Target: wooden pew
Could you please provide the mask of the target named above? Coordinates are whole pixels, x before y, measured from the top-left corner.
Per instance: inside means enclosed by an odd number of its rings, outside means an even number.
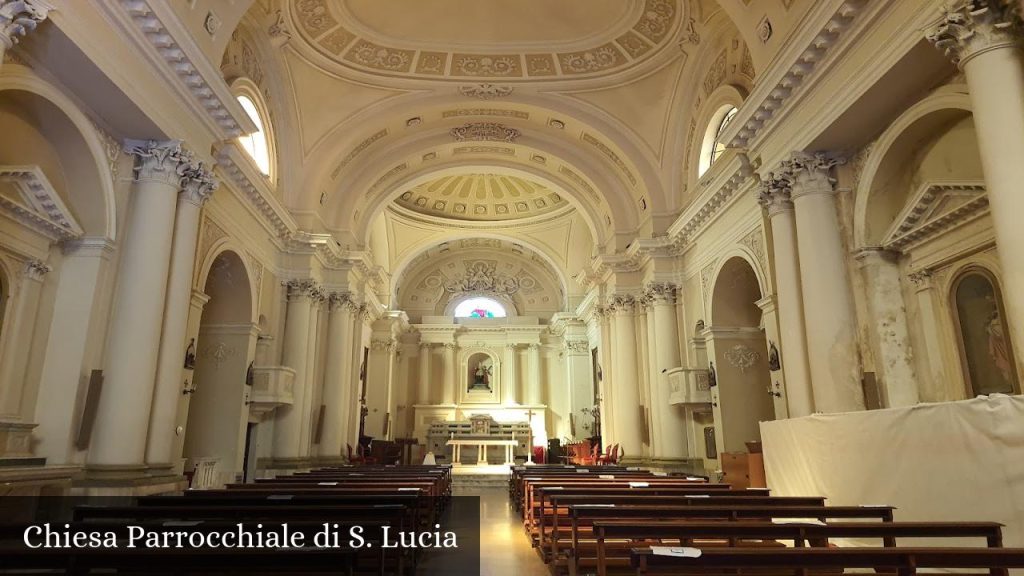
[[[982,538],[988,548],[1002,548],[1002,525],[994,522],[971,522],[965,523],[935,522],[842,522],[827,524],[804,523],[722,522],[609,520],[593,522],[594,542],[578,541],[570,551],[570,574],[576,574],[584,567],[596,567],[599,576],[607,576],[609,563],[619,566],[629,566],[629,550],[640,540],[678,541],[680,546],[708,546],[707,540],[718,541],[720,545],[737,546],[750,546],[752,541],[776,542],[782,540],[791,541],[794,547],[817,546],[828,546],[830,540],[836,538],[861,538],[880,539],[885,547],[896,547],[896,538]],[[618,541],[614,547],[608,548],[609,539]]]
[[[739,548],[702,548],[700,558],[688,558],[654,555],[650,548],[636,548],[631,553],[631,565],[639,576],[662,574],[723,574],[727,571],[757,569],[758,576],[779,575],[801,575],[854,568],[871,569],[878,571],[896,572],[900,576],[912,576],[921,568],[942,569],[982,569],[994,576],[1007,573],[1009,568],[1024,568],[1024,549],[1004,548]]]

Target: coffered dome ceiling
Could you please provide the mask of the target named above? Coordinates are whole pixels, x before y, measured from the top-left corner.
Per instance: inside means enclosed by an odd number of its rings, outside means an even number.
[[[648,59],[669,45],[681,19],[681,0],[488,0],[439,0],[428,2],[420,0],[342,0],[301,0],[292,3],[292,18],[303,39],[325,57],[341,67],[394,76],[465,79],[540,80],[597,76],[622,70],[633,63]]]
[[[515,176],[492,174],[464,174],[443,177],[421,184],[403,193],[395,202],[401,207],[424,215],[444,217],[461,220],[488,221],[504,221],[541,216],[568,209],[571,205],[558,194],[537,183]]]

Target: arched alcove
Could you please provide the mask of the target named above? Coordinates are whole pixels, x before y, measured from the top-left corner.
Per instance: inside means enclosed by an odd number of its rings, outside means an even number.
[[[185,469],[211,467],[216,469],[215,485],[233,481],[242,471],[246,425],[248,420],[247,389],[248,367],[254,352],[258,328],[252,321],[251,284],[242,258],[233,250],[224,250],[213,259],[204,284],[204,292],[209,298],[202,315],[198,337],[191,347],[196,355],[191,384],[185,389],[189,397],[184,455],[188,460]]]
[[[708,354],[714,372],[716,387],[712,393],[718,399],[715,413],[717,442],[724,452],[746,452],[745,442],[760,440],[759,422],[776,418],[770,390],[771,386],[766,338],[762,321],[762,312],[756,303],[763,298],[758,277],[751,263],[740,256],[732,256],[721,266],[715,281],[711,301],[712,324],[707,331]]]

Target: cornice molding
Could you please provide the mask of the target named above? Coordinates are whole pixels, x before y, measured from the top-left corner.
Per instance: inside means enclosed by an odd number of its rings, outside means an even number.
[[[228,144],[217,150],[216,163],[226,177],[242,195],[242,199],[253,208],[256,214],[278,238],[286,238],[298,229],[296,222],[276,197],[267,180],[255,172],[249,161],[242,157],[243,152],[234,144]]]
[[[905,252],[923,243],[986,214],[989,210],[989,201],[984,184],[977,182],[925,182],[920,187],[894,223],[882,242],[882,247],[889,251]]]
[[[728,142],[730,148],[749,149],[772,121],[774,117],[816,72],[818,65],[843,38],[866,4],[866,0],[842,0],[826,17],[826,21],[815,30],[809,29],[803,33],[811,39],[802,49],[797,48],[798,52],[780,56],[775,62],[760,78],[753,92],[740,108],[737,116],[723,134],[723,139]]]
[[[55,242],[72,240],[81,236],[85,233],[40,168],[34,165],[26,166],[0,166],[0,181],[12,185],[22,197],[22,204],[8,197],[0,196],[0,211],[20,223]]]
[[[235,99],[220,74],[219,68],[208,61],[176,18],[170,8],[163,3],[150,0],[117,0],[117,2],[103,3],[112,12],[120,12],[119,19],[129,21],[140,50],[163,62],[165,75],[176,78],[178,83],[192,98],[193,109],[206,120],[207,124],[214,129],[218,140],[226,140],[256,131],[255,126]]]

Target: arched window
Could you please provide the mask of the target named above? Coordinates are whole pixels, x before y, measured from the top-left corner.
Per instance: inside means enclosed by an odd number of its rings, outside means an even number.
[[[506,310],[500,303],[493,299],[482,297],[477,297],[464,300],[457,305],[454,311],[455,318],[502,318],[506,317]]]
[[[257,128],[256,132],[239,137],[239,141],[244,149],[253,160],[261,172],[266,175],[270,175],[270,156],[268,138],[263,120],[255,103],[248,96],[240,95],[236,98],[240,104]]]
[[[702,176],[721,155],[726,150],[726,144],[722,138],[722,134],[739,110],[733,105],[726,105],[719,109],[713,117],[707,128],[702,146],[699,164],[698,177]]]
[[[974,268],[961,275],[953,285],[954,314],[959,331],[958,341],[965,379],[973,395],[985,395],[993,393],[1015,394],[1019,391],[1014,358],[1008,335],[1001,295],[993,277],[985,270]]]

